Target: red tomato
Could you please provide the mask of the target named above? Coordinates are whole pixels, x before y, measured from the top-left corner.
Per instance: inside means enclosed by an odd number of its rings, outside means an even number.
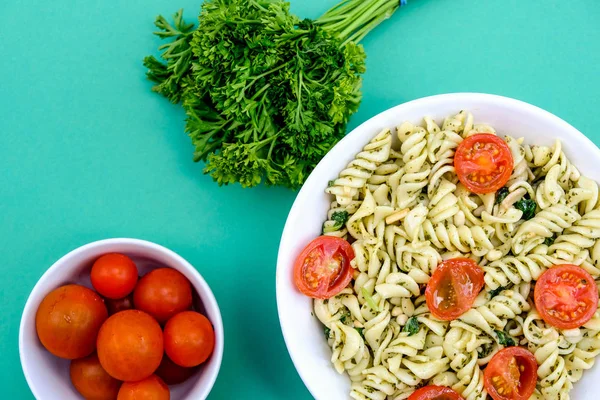
[[[428,385],[413,392],[408,398],[408,400],[463,400],[463,397],[451,388],[439,386],[432,385]]]
[[[36,314],[36,328],[38,336],[43,346],[51,353],[58,357],[69,359],[75,359],[90,355],[96,349],[96,337],[101,326],[108,316],[107,310],[101,297],[90,289],[79,285],[72,284],[63,286],[49,293],[41,302]]]
[[[477,265],[473,260],[466,258],[454,258],[442,262],[437,268],[428,282],[425,293],[427,305],[433,316],[441,320],[454,320],[471,308],[478,294],[484,285],[484,273],[482,268]]]
[[[485,133],[472,135],[462,141],[459,145],[455,153],[454,160],[454,166],[458,177],[461,183],[467,187],[472,192],[481,194],[495,192],[507,183],[513,170],[513,160],[511,152],[507,144],[500,138],[492,134]]]
[[[104,369],[114,378],[125,381],[136,381],[144,379],[153,374],[160,364],[163,356],[163,336],[160,326],[150,315],[138,310],[126,310],[109,317],[100,329],[97,340],[97,350],[99,359]]]
[[[129,296],[119,299],[105,299],[105,303],[108,310],[109,315],[113,315],[121,311],[127,310],[134,309],[133,299],[133,295],[131,293]]]
[[[580,327],[591,319],[598,307],[598,289],[592,276],[582,268],[574,265],[566,264],[552,267],[544,272],[539,278],[535,286],[534,297],[536,308],[542,318],[549,324],[561,329],[571,329]]]
[[[87,357],[71,361],[70,368],[70,376],[72,384],[76,389],[85,399],[92,400],[116,400],[121,384],[121,382],[110,376],[102,367],[96,354],[94,353]]]
[[[138,272],[136,266],[132,260],[125,255],[117,253],[110,253],[102,256],[96,260],[92,267],[91,274],[91,282],[95,289],[103,296],[112,299],[119,299],[128,295],[133,291],[138,279]]]
[[[117,400],[170,400],[170,392],[168,387],[160,378],[155,375],[152,375],[144,379],[136,382],[124,382],[118,394]]]
[[[176,314],[182,311],[190,309],[192,302],[192,291],[191,284],[185,276],[176,270],[169,268],[159,268],[152,271],[142,277],[134,291],[134,305],[138,309],[146,312],[158,320],[158,322],[163,323]]]
[[[166,353],[172,361],[178,365],[185,367],[194,367],[204,362],[212,353],[215,343],[215,336],[213,328],[209,320],[202,314],[192,311],[185,311],[176,315],[169,320],[165,326],[164,331],[164,344]]]
[[[161,378],[166,384],[171,385],[175,385],[181,383],[185,381],[193,375],[198,369],[196,368],[188,368],[180,366],[176,364],[166,355],[164,355],[162,361],[155,374]]]
[[[345,239],[329,236],[320,236],[309,243],[296,259],[294,267],[294,280],[297,287],[304,295],[314,298],[323,299],[333,297],[346,287],[352,278],[353,269],[350,265],[350,261],[354,258],[354,252],[350,244]]]
[[[489,395],[495,400],[528,400],[535,390],[537,379],[537,372],[538,366],[534,355],[526,349],[519,347],[508,347],[501,350],[492,357],[484,372],[484,386]]]

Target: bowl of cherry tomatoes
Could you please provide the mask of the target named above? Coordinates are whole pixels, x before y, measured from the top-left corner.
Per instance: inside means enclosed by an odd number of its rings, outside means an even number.
[[[19,346],[22,369],[33,394],[37,399],[52,400],[94,399],[99,400],[131,400],[141,398],[164,400],[202,399],[207,397],[216,379],[222,359],[224,336],[220,310],[211,289],[195,268],[179,255],[157,244],[137,239],[108,239],[87,244],[68,253],[51,266],[36,284],[26,303],[20,325]]]

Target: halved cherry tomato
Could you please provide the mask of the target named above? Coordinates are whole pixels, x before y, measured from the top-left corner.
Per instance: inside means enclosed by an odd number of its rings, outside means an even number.
[[[419,389],[411,394],[408,398],[408,400],[463,400],[462,396],[452,389],[447,387],[433,385],[429,385]]]
[[[538,366],[534,355],[526,349],[519,347],[508,347],[501,350],[492,357],[484,372],[484,386],[489,395],[495,400],[528,400],[535,390],[537,379],[537,372]]]
[[[504,186],[509,179],[513,169],[513,158],[510,150],[507,144],[500,138],[492,134],[486,133],[482,134],[476,134],[468,137],[460,143],[455,153],[454,160],[454,166],[458,177],[461,183],[474,193],[482,194],[494,192]]]
[[[294,280],[297,287],[303,294],[313,298],[326,299],[334,296],[346,287],[352,278],[353,269],[350,265],[350,261],[354,258],[354,252],[350,244],[342,238],[327,236],[320,236],[308,244],[297,258],[294,267]]]
[[[118,253],[110,253],[102,256],[95,261],[92,267],[90,276],[93,287],[103,296],[112,299],[117,299],[122,298],[128,295],[133,291],[138,279],[138,273],[136,265],[128,256]]]
[[[433,316],[441,320],[454,320],[470,309],[484,284],[484,273],[482,268],[473,260],[466,258],[455,258],[444,261],[440,264],[435,271],[429,281],[426,288],[426,302],[429,309]]]
[[[574,265],[565,264],[552,267],[541,275],[535,285],[534,297],[536,308],[542,318],[549,324],[561,329],[570,329],[577,328],[589,321],[597,310],[598,302],[598,289],[592,276],[582,268]]]

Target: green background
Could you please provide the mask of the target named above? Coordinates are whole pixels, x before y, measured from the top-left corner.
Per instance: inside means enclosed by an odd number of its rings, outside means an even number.
[[[87,242],[110,237],[133,237],[154,241],[173,249],[194,264],[210,284],[220,304],[225,328],[225,351],[221,371],[210,399],[307,399],[311,398],[295,371],[286,350],[279,327],[275,299],[275,270],[279,236],[296,193],[285,189],[261,187],[246,191],[237,186],[217,187],[191,159],[193,148],[182,130],[184,116],[180,108],[151,93],[140,60],[160,43],[152,34],[154,16],[185,7],[188,19],[196,17],[200,0],[126,0],[117,1],[47,0],[0,1],[0,302],[3,311],[0,326],[0,379],[5,399],[27,399],[32,397],[20,369],[17,338],[20,316],[28,294],[43,272],[63,254]],[[599,144],[600,92],[600,2],[593,0],[409,0],[409,4],[363,41],[368,55],[368,70],[364,78],[364,100],[359,112],[352,119],[350,129],[381,111],[408,100],[440,93],[466,91],[488,92],[513,97],[538,105],[564,118]],[[317,17],[337,0],[292,0],[292,11],[303,17]]]

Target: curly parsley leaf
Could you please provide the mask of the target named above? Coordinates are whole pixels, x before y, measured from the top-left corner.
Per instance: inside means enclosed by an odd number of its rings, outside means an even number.
[[[506,332],[498,330],[495,330],[495,332],[498,337],[498,341],[500,345],[505,346],[515,346],[515,342]]]
[[[409,318],[406,323],[403,329],[404,332],[408,332],[408,336],[411,336],[419,332],[420,326],[419,322],[416,317],[412,316],[414,317]]]
[[[535,215],[535,213],[537,205],[535,201],[531,199],[521,199],[514,204],[515,207],[523,212],[522,219],[527,220],[528,220],[532,219]]]
[[[244,187],[252,187],[262,183],[299,188],[318,162],[344,135],[349,118],[359,108],[366,55],[362,46],[357,44],[368,32],[393,14],[400,4],[397,0],[344,0],[316,20],[301,19],[291,13],[289,3],[282,0],[205,0],[202,5],[198,26],[184,21],[181,9],[175,14],[172,23],[160,15],[155,21],[158,31],[154,34],[167,41],[160,46],[160,59],[151,55],[144,59],[148,77],[154,84],[152,90],[183,106],[187,116],[185,129],[195,147],[194,160],[207,162],[203,172],[210,175],[220,185],[239,183]]]

